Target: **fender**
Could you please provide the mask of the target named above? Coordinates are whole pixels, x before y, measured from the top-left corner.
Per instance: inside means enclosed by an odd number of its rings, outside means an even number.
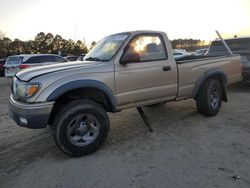
[[[84,88],[92,88],[97,89],[101,91],[107,96],[110,103],[112,105],[111,108],[114,111],[116,111],[116,99],[111,89],[105,84],[99,81],[93,80],[77,80],[75,81],[69,82],[63,85],[62,85],[56,89],[50,94],[46,100],[47,101],[54,101],[62,95],[67,92],[75,89]]]
[[[218,77],[222,78],[222,83],[223,101],[227,102],[226,88],[227,84],[227,77],[223,70],[221,69],[215,68],[217,69],[212,69],[207,71],[196,83],[192,93],[192,98],[196,99],[195,98],[200,88],[208,78],[210,78],[214,76],[220,76]]]

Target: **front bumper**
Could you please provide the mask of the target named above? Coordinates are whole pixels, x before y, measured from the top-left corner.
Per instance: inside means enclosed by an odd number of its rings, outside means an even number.
[[[38,103],[27,103],[21,102],[14,100],[13,96],[11,94],[9,101],[9,109],[10,115],[15,122],[20,126],[30,128],[36,129],[41,128],[45,128],[47,125],[53,106],[54,102]]]

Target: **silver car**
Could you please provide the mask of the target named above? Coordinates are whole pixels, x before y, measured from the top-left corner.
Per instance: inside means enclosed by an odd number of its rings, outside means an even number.
[[[46,65],[63,62],[67,62],[67,60],[62,57],[58,55],[48,54],[27,54],[25,55],[20,55],[10,56],[8,57],[4,66],[5,68],[5,77],[12,77],[18,72],[23,69],[36,66],[41,66]]]

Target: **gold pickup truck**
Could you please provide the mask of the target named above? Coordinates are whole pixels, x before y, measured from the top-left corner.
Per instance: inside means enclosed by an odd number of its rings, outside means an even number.
[[[170,41],[165,33],[156,31],[133,31],[110,35],[101,40],[85,57],[85,61],[72,62],[27,69],[17,73],[13,79],[12,92],[9,102],[10,116],[21,126],[31,128],[43,128],[47,125],[51,126],[56,144],[61,151],[72,156],[80,156],[88,154],[98,149],[107,137],[109,129],[109,119],[106,112],[117,112],[127,108],[141,107],[164,102],[184,100],[190,98],[196,100],[197,108],[200,113],[206,116],[213,116],[217,114],[221,106],[222,101],[227,101],[226,86],[230,84],[241,80],[241,57],[237,55],[209,57],[191,56],[181,58],[176,61],[173,57],[173,53]]]

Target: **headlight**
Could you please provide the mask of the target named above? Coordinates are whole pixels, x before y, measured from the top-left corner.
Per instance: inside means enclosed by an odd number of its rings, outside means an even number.
[[[13,93],[16,97],[25,99],[28,98],[32,97],[35,93],[37,93],[40,88],[41,84],[39,83],[28,83],[22,82],[18,81],[20,82],[14,83],[13,89]]]
[[[39,84],[21,84],[17,86],[17,91],[16,91],[18,96],[23,98],[27,98],[31,97],[37,92],[39,88]]]

